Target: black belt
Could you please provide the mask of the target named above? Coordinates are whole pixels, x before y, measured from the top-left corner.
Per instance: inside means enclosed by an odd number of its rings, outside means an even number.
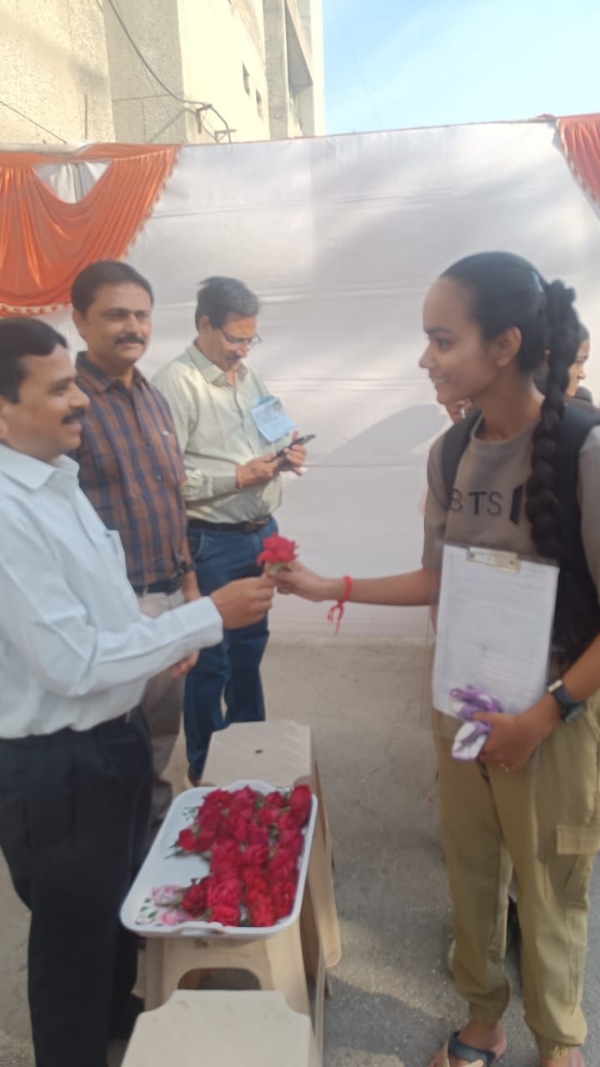
[[[189,519],[188,524],[190,529],[206,529],[215,532],[239,532],[251,534],[256,532],[265,527],[271,520],[272,516],[269,516],[249,521],[237,523],[218,523],[195,518]]]
[[[69,726],[48,734],[38,734],[15,738],[0,738],[0,744],[21,747],[49,747],[62,744],[66,740],[91,734],[98,736],[108,736],[112,734],[117,734],[139,714],[141,710],[138,706],[129,711],[109,720],[100,723],[83,731],[77,731]]]
[[[177,592],[181,588],[183,580],[183,574],[179,573],[169,578],[151,583],[145,586],[133,586],[134,592],[139,596],[144,596],[148,594],[161,593],[171,595]]]

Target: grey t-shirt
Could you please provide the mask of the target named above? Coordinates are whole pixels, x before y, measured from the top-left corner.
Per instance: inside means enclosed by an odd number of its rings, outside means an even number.
[[[531,473],[532,427],[505,441],[491,442],[480,439],[478,435],[482,422],[480,418],[473,428],[468,445],[459,462],[451,501],[447,499],[442,474],[442,457],[443,437],[437,440],[431,448],[428,464],[428,491],[425,513],[425,532],[422,562],[425,568],[436,571],[441,570],[443,540],[516,552],[523,555],[535,555],[536,551],[525,509],[526,498],[525,485]],[[581,533],[588,566],[600,595],[600,425],[591,429],[580,451],[579,464],[578,497],[581,510]]]

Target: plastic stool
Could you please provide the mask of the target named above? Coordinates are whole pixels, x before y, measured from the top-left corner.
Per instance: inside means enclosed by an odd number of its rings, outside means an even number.
[[[178,937],[148,937],[146,942],[145,961],[145,1008],[151,1010],[162,1006],[177,989],[180,981],[186,973],[193,970],[236,969],[248,971],[256,977],[262,990],[275,990],[283,993],[291,1010],[311,1016],[300,932],[300,919],[296,922],[271,936],[250,941],[223,934],[208,938]],[[318,1047],[322,1050],[325,967],[322,957],[317,963],[314,1029]]]
[[[310,728],[291,721],[269,721],[235,724],[212,735],[202,780],[203,785],[224,786],[238,779],[259,779],[280,787],[289,787],[306,781],[318,797],[319,813],[313,839],[307,883],[301,918],[305,959],[308,972],[317,980],[320,971],[319,960],[322,951],[326,969],[336,966],[341,957],[341,940],[332,877],[332,843],[316,758],[314,753]]]
[[[320,1067],[321,1061],[308,1018],[290,1009],[281,993],[217,991],[193,992],[174,992],[166,1004],[159,1009],[143,1013],[138,1020],[121,1067],[197,1067],[200,1062],[215,1067],[298,1067]]]

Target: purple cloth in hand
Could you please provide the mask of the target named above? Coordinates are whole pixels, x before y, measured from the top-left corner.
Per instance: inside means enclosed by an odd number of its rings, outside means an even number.
[[[453,700],[461,702],[461,706],[457,712],[457,717],[464,723],[471,722],[472,729],[462,737],[457,739],[453,748],[453,756],[458,759],[477,758],[460,754],[471,746],[476,739],[490,733],[492,728],[488,723],[473,721],[473,715],[478,712],[489,712],[502,713],[504,709],[498,699],[473,686],[468,686],[464,688],[455,688],[451,690],[451,696]]]

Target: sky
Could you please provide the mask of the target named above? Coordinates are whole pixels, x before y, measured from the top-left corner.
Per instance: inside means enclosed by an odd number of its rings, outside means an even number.
[[[531,118],[543,114],[566,115],[600,111],[600,0],[322,0],[324,26],[326,133],[336,133]]]

